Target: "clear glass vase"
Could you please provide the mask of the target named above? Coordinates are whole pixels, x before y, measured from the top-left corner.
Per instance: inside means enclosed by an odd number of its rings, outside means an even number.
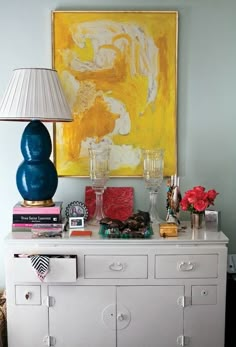
[[[94,189],[96,198],[95,203],[95,211],[93,216],[88,222],[88,224],[93,225],[99,225],[101,219],[105,217],[103,206],[103,195],[106,188],[106,184],[109,178],[109,167],[110,149],[106,147],[101,147],[99,148],[89,148],[90,168],[90,176],[92,183],[92,188]]]
[[[158,192],[160,187],[163,180],[164,158],[164,149],[145,149],[142,151],[143,159],[143,176],[146,188],[149,192],[149,211],[151,222],[154,224],[159,224],[163,221],[159,215],[157,202],[158,198]]]
[[[159,215],[158,210],[158,206],[157,208],[158,202],[158,192],[156,191],[151,191],[153,190],[149,191],[149,211],[150,219],[153,224],[159,224],[163,222],[163,221]]]
[[[94,188],[95,192],[95,211],[93,216],[89,222],[89,224],[94,225],[95,225],[99,224],[100,220],[105,217],[105,215],[103,207],[103,199],[104,189],[102,189]]]

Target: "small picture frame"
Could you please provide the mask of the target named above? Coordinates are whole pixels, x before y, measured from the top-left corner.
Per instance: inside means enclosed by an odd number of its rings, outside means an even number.
[[[84,217],[70,217],[69,220],[69,228],[72,229],[83,228],[84,226]]]
[[[77,217],[83,217],[85,221],[88,217],[88,210],[86,206],[83,202],[77,201],[73,201],[66,207],[65,214],[68,219],[72,217],[74,218]]]
[[[208,209],[210,210],[205,210],[205,225],[207,230],[216,231],[220,231],[221,229],[221,211],[212,210]]]

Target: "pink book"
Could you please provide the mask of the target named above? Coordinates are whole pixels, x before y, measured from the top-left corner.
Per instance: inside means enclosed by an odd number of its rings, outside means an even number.
[[[13,214],[30,214],[28,215],[35,214],[60,214],[62,209],[62,201],[57,201],[59,202],[55,202],[55,205],[50,207],[27,207],[21,206],[21,204],[19,201],[13,208]]]
[[[12,227],[15,228],[30,228],[34,226],[34,224],[32,223],[12,223]]]

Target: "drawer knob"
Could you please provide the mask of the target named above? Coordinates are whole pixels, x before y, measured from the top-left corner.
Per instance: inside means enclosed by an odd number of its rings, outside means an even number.
[[[122,263],[118,262],[114,263],[114,262],[109,265],[109,269],[113,271],[122,271],[124,269],[124,265]]]
[[[202,297],[203,296],[207,296],[208,295],[208,291],[205,289],[204,288],[201,292]]]
[[[190,262],[191,261],[187,262],[182,261],[182,263],[181,261],[178,265],[178,270],[181,271],[190,271],[194,270],[194,263]]]
[[[31,295],[30,291],[29,293],[28,291],[25,295],[25,299],[28,300],[30,299]]]

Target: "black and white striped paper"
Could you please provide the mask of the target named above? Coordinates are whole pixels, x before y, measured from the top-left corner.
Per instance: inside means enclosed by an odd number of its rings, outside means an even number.
[[[36,255],[30,257],[31,261],[31,264],[38,278],[43,282],[46,276],[49,271],[50,259],[48,256]]]

